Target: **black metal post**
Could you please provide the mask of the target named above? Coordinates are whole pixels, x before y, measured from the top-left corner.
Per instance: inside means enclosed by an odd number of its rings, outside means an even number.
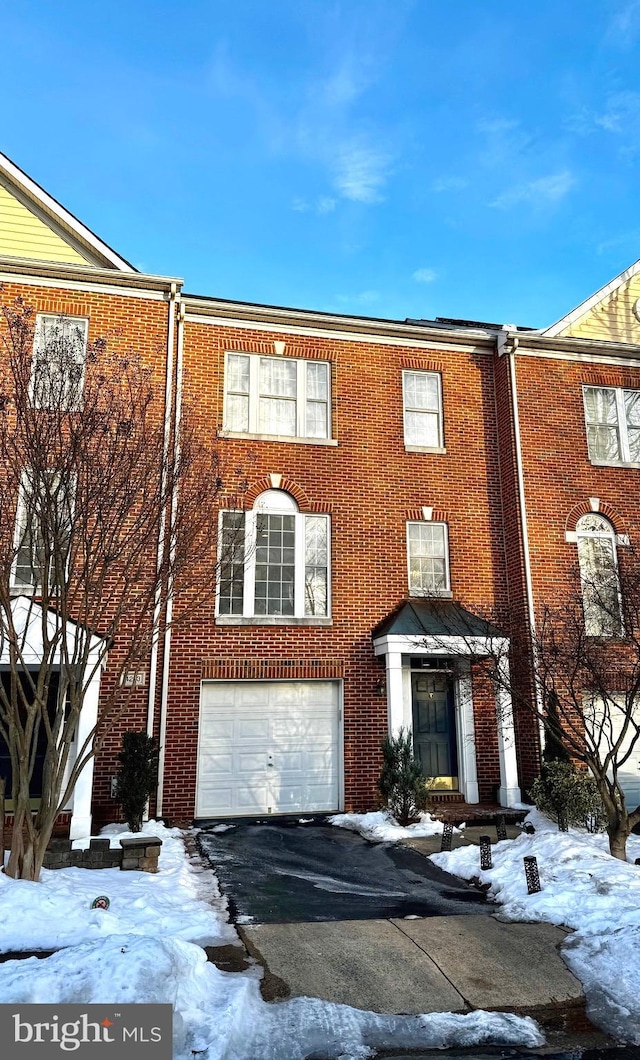
[[[558,811],[558,823],[559,831],[564,832],[568,832],[569,828],[568,823],[567,813],[565,808]]]
[[[498,842],[499,841],[507,839],[507,834],[505,816],[504,814],[500,814],[496,819],[496,828]]]
[[[451,822],[444,822],[441,843],[441,852],[447,852],[452,850],[452,842],[453,826]]]
[[[541,890],[541,886],[539,872],[537,864],[537,858],[534,856],[527,856],[523,858],[525,871],[525,875],[529,894],[537,893]]]
[[[486,835],[479,836],[480,850],[480,866],[481,870],[492,869],[492,862],[491,841],[490,836]]]

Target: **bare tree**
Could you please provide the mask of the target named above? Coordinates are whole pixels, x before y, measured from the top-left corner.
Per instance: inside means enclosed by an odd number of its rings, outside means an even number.
[[[507,692],[513,716],[533,718],[550,744],[564,747],[575,764],[588,770],[596,782],[606,815],[610,852],[615,857],[625,861],[627,838],[640,819],[640,806],[628,807],[625,792],[625,767],[631,762],[640,740],[640,555],[629,545],[622,549],[618,566],[612,528],[602,530],[607,521],[597,516],[584,518],[585,540],[578,539],[579,562],[568,574],[564,599],[539,607],[535,629],[522,622],[510,626],[505,616],[482,610],[487,629],[480,648],[478,638],[466,635],[460,622],[450,631],[458,637],[458,650],[452,637],[441,638],[441,652],[472,662],[479,672],[489,676],[496,690],[496,703],[504,701]]]
[[[217,565],[216,509],[222,500],[237,509],[246,486],[241,469],[234,469],[225,484],[218,440],[200,435],[196,446],[186,412],[165,422],[164,391],[151,367],[137,355],[116,353],[102,339],[87,345],[82,323],[69,318],[38,318],[21,300],[4,309],[0,398],[0,748],[4,743],[11,779],[7,795],[13,801],[14,822],[7,874],[36,881],[55,822],[70,799],[83,768],[102,745],[113,724],[129,712],[135,688],[124,677],[143,668],[166,615],[169,598],[176,595],[196,606],[215,587]],[[78,722],[91,684],[108,662],[102,678],[97,722],[77,747]],[[203,563],[211,576],[202,583]]]

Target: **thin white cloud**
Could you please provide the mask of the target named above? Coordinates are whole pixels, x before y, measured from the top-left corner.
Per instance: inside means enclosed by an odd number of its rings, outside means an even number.
[[[337,301],[343,304],[362,305],[369,305],[379,300],[380,296],[379,291],[368,289],[353,295],[337,295]]]
[[[357,143],[350,143],[339,149],[333,165],[334,171],[333,182],[334,186],[341,196],[349,200],[366,204],[373,204],[383,200],[383,190],[389,175],[391,164],[391,156],[373,147]]]
[[[640,34],[640,0],[621,0],[615,6],[615,10],[606,34],[607,43],[626,50],[634,44]]]
[[[522,203],[529,204],[535,207],[539,207],[559,202],[570,190],[577,183],[570,171],[566,169],[553,174],[519,184],[505,191],[488,205],[501,209],[508,209]]]
[[[412,278],[416,283],[427,284],[434,282],[437,278],[438,274],[435,269],[423,267],[413,271]]]
[[[437,193],[442,193],[460,191],[465,189],[470,182],[465,178],[453,176],[436,178],[431,185],[431,191]]]
[[[311,202],[301,197],[294,198],[291,209],[296,212],[313,212],[320,216],[324,216],[334,211],[336,207],[336,198],[326,196],[320,196]]]

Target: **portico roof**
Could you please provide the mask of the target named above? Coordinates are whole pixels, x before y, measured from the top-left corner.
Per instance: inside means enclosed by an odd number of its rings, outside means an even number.
[[[374,642],[383,637],[395,636],[418,637],[470,637],[493,638],[504,636],[496,627],[483,617],[475,615],[453,600],[440,598],[406,599],[373,629],[372,634]]]

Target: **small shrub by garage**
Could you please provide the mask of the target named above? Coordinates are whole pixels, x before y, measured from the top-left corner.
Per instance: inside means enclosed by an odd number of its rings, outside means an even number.
[[[419,761],[414,756],[411,729],[400,728],[396,736],[387,736],[382,743],[383,762],[378,784],[378,788],[388,810],[400,825],[405,826],[418,820],[427,807],[430,783],[423,775]]]

